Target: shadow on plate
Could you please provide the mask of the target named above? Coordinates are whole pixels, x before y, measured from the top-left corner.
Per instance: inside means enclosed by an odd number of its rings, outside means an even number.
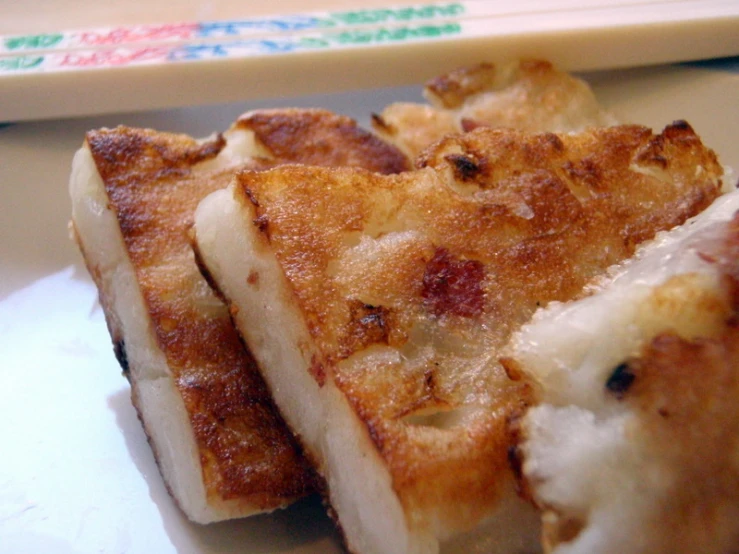
[[[114,412],[116,421],[124,437],[126,446],[135,465],[147,483],[149,494],[161,514],[163,527],[179,554],[233,554],[247,552],[251,554],[297,553],[338,554],[342,552],[337,534],[318,497],[313,496],[303,500],[286,509],[267,514],[206,525],[194,524],[187,519],[167,492],[130,399],[128,387],[108,396],[108,406]]]

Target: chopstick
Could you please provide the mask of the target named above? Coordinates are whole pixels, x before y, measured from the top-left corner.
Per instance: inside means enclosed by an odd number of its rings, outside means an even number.
[[[267,74],[264,63],[272,63],[275,70],[302,68],[330,78],[332,82],[317,90],[346,90],[354,85],[338,82],[340,74],[318,65],[341,59],[342,65],[355,60],[358,67],[374,67],[376,78],[354,83],[357,87],[408,84],[458,65],[516,57],[545,57],[571,70],[589,70],[690,60],[739,54],[739,2],[714,0],[520,0],[514,5],[488,0],[467,0],[456,2],[435,2],[374,9],[313,12],[231,20],[122,26],[0,37],[0,119],[35,116],[21,105],[32,103],[28,94],[12,98],[18,105],[9,108],[3,97],[5,83],[18,81],[27,89],[52,81],[52,75],[73,72],[119,72],[145,66],[154,67],[163,74],[184,75],[182,65],[211,63],[224,70],[258,68],[263,79]],[[122,102],[120,108],[162,107],[162,102]],[[213,90],[201,100],[218,101],[233,98]],[[300,86],[283,86],[277,93],[299,93]],[[98,100],[94,112],[116,107]],[[79,107],[65,111],[72,115],[86,112]],[[37,105],[46,118],[51,107]],[[242,98],[255,97],[247,86]],[[11,92],[17,93],[18,84],[10,84]],[[275,87],[264,87],[269,94],[275,94]],[[306,93],[317,89],[306,85]]]
[[[66,50],[130,46],[136,44],[162,44],[217,40],[232,40],[263,35],[303,33],[309,31],[331,31],[401,23],[406,24],[454,19],[459,20],[483,17],[498,17],[516,15],[579,10],[613,6],[637,6],[645,4],[643,0],[561,0],[554,2],[543,2],[539,0],[520,0],[514,5],[487,0],[466,0],[462,2],[417,4],[384,8],[315,12],[246,18],[239,20],[130,25],[35,34],[0,36],[0,55],[35,52],[62,51]]]
[[[461,3],[433,4],[382,9],[328,12],[315,12],[247,18],[238,20],[131,25],[38,34],[0,37],[0,55],[14,54],[20,51],[42,52],[157,44],[171,44],[214,41],[229,41],[260,36],[281,35],[319,31],[348,29],[401,22],[437,21],[443,19],[484,15],[491,11],[489,3],[472,0]]]
[[[467,0],[462,2],[421,4],[386,8],[282,15],[237,20],[134,25],[27,35],[0,36],[0,76],[20,72],[59,71],[113,66],[192,61],[215,58],[287,53],[326,48],[346,48],[386,43],[400,44],[416,40],[436,40],[454,37],[478,37],[496,34],[496,23],[533,14],[545,15],[551,20],[539,30],[552,30],[564,21],[587,14],[593,20],[606,13],[617,16],[612,25],[655,23],[687,19],[697,21],[704,17],[738,16],[737,2],[609,0],[543,2],[539,0],[519,0],[513,9],[510,4],[486,0]]]

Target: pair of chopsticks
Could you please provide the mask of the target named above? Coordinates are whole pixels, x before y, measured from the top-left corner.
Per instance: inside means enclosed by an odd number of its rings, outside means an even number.
[[[117,26],[25,35],[0,36],[0,119],[47,117],[62,114],[96,113],[113,109],[135,109],[209,101],[219,101],[298,92],[320,92],[374,86],[408,84],[459,65],[517,57],[542,57],[575,71],[702,59],[739,54],[739,3],[734,0],[518,0],[514,5],[493,0],[465,0],[456,2],[431,2],[383,8],[312,12],[235,20]],[[180,86],[183,80],[195,75],[183,66],[206,67],[218,86],[202,87],[200,95],[184,90],[181,100],[146,100],[133,82],[115,90],[109,79],[91,75],[102,73],[129,78],[137,76],[120,70],[155,68]],[[115,104],[99,99],[77,106],[72,98],[56,111],[48,102],[34,102],[33,88],[66,86],[67,97],[71,95],[69,80],[52,79],[53,75],[86,72],[88,85],[102,93],[117,91]],[[256,89],[246,84],[237,93],[236,82],[222,71],[251,75],[253,69],[261,80],[276,81]],[[303,70],[326,82],[324,87],[299,76],[293,84],[278,72]],[[126,87],[131,87],[139,102],[122,97]],[[151,71],[137,73],[143,78],[152,79]]]
[[[91,69],[131,65],[198,61],[230,57],[244,57],[327,49],[345,49],[382,44],[401,45],[408,42],[480,37],[495,34],[497,29],[510,27],[510,22],[527,16],[540,19],[537,31],[559,30],[563,21],[620,26],[688,22],[739,16],[739,6],[736,2],[612,0],[544,1],[520,0],[514,4],[484,0],[466,0],[461,2],[431,3],[384,8],[305,13],[251,18],[239,20],[133,25],[26,35],[0,36],[0,76],[27,73]],[[734,48],[722,48],[714,37],[716,55],[739,54]]]
[[[336,49],[387,42],[399,43],[463,34],[462,21],[505,14],[496,3],[472,0],[463,2],[437,3],[378,9],[292,14],[236,20],[123,26],[39,34],[0,37],[0,76],[4,74],[100,68],[114,66],[206,60],[216,58],[292,53],[316,49]]]

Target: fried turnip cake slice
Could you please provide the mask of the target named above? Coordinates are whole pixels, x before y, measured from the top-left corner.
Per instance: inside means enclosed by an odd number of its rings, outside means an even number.
[[[200,260],[230,305],[236,324],[254,354],[280,410],[327,483],[328,497],[352,553],[436,553],[441,542],[486,522],[507,521],[487,543],[486,552],[527,552],[538,548],[536,513],[512,493],[514,478],[508,462],[507,418],[530,402],[527,384],[510,380],[497,360],[511,333],[527,321],[539,305],[575,297],[589,280],[634,253],[636,245],[700,212],[719,194],[721,167],[686,123],[677,123],[658,135],[638,126],[604,128],[573,135],[525,134],[510,130],[480,129],[439,142],[421,161],[422,169],[386,177],[358,170],[285,166],[264,172],[241,171],[229,188],[208,196],[197,208],[194,231]]]
[[[89,132],[74,161],[70,187],[73,205],[73,229],[99,293],[116,354],[131,385],[132,397],[169,490],[190,520],[203,523],[246,515],[285,506],[313,489],[311,472],[277,413],[252,358],[239,339],[224,304],[216,298],[196,267],[187,234],[197,202],[209,193],[227,185],[236,166],[267,167],[286,162],[361,166],[374,171],[389,172],[405,169],[407,162],[400,152],[355,125],[352,120],[320,110],[281,110],[247,113],[224,135],[200,142],[186,136],[122,127]]]
[[[563,554],[585,553],[654,554],[734,554],[739,552],[739,191],[720,197],[713,206],[683,226],[662,235],[594,286],[593,295],[572,303],[551,305],[537,314],[512,340],[511,363],[534,381],[541,404],[529,411],[520,422],[522,473],[535,500],[543,508],[544,540],[548,551]]]
[[[428,82],[423,93],[430,104],[404,103],[391,104],[379,115],[374,115],[372,122],[376,132],[414,158],[426,147],[447,134],[470,130],[478,126],[507,127],[529,132],[564,132],[579,131],[591,126],[605,126],[617,124],[615,118],[601,107],[587,83],[553,67],[550,62],[539,60],[524,60],[501,65],[483,64],[458,69]]]

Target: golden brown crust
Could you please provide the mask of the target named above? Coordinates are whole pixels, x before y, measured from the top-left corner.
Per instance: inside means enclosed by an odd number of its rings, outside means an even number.
[[[539,304],[573,298],[591,278],[633,253],[638,243],[697,214],[719,194],[721,167],[688,126],[679,124],[656,136],[644,127],[626,126],[574,135],[530,134],[481,128],[465,136],[449,137],[426,153],[417,172],[385,177],[360,171],[287,166],[264,172],[243,171],[239,176],[241,200],[253,204],[260,229],[264,231],[283,269],[321,356],[321,379],[332,378],[360,417],[391,473],[393,485],[412,525],[427,525],[438,519],[457,529],[471,525],[491,510],[508,474],[506,419],[530,402],[530,389],[509,379],[495,358],[513,330],[527,320]],[[381,316],[357,328],[357,305]],[[659,172],[651,172],[654,157],[641,154],[656,148],[666,153]],[[398,352],[395,363],[390,356],[373,358],[375,352]]]
[[[460,116],[468,131],[477,126],[508,127],[530,132],[547,131],[565,132],[578,130],[592,126],[605,126],[615,124],[614,119],[599,106],[591,90],[585,82],[557,69],[548,60],[523,60],[515,67],[476,66],[454,78],[460,84],[459,93],[467,105]],[[483,95],[497,89],[502,91],[502,96],[498,102],[492,102]]]
[[[242,345],[226,310],[215,307],[205,313],[197,301],[208,303],[204,285],[192,258],[187,231],[197,203],[211,191],[224,187],[230,178],[230,172],[201,176],[191,174],[194,165],[217,154],[223,144],[221,139],[200,145],[187,137],[123,128],[110,131],[93,131],[87,134],[87,142],[119,222],[125,243],[152,321],[158,344],[165,355],[188,412],[199,450],[207,494],[211,499],[242,499],[254,507],[269,508],[281,506],[311,490],[311,475],[274,407],[252,359]]]
[[[516,63],[497,65],[486,63],[457,69],[428,82],[424,92],[431,105],[398,103],[387,106],[380,115],[374,115],[372,123],[379,135],[400,147],[413,159],[420,154],[425,148],[449,134],[470,131],[478,127],[511,128],[529,132],[564,132],[577,131],[594,126],[614,125],[616,120],[600,107],[593,93],[585,82],[555,68],[551,63],[541,60],[523,60]]]
[[[372,114],[372,126],[379,135],[396,144],[406,152],[410,158],[415,159],[421,151],[444,136],[460,132],[460,127],[454,114],[445,110],[420,104],[400,103],[387,106],[381,114]]]
[[[525,461],[519,483],[542,510],[544,552],[591,552],[594,544],[603,551],[729,554],[739,542],[739,327],[739,211],[727,220],[736,205],[736,193],[728,194],[698,218],[647,246],[637,257],[611,273],[611,279],[598,283],[593,296],[579,303],[542,312],[516,341],[509,364],[514,373],[521,371],[537,385],[543,401],[510,429]],[[564,339],[557,345],[556,329],[561,329]],[[590,320],[598,330],[585,330]],[[522,461],[513,456],[514,466]]]
[[[246,114],[237,121],[237,127],[248,129],[255,133],[257,140],[270,151],[275,158],[280,159],[282,163],[300,163],[308,165],[333,166],[356,166],[384,174],[396,173],[409,169],[410,162],[397,148],[383,141],[376,136],[359,127],[353,119],[323,110],[315,109],[305,110],[264,110]]]
[[[659,335],[646,345],[638,359],[631,360],[628,369],[633,383],[623,395],[623,400],[631,406],[638,420],[639,441],[648,449],[646,455],[658,459],[671,475],[669,489],[665,492],[662,506],[648,513],[645,529],[660,529],[649,551],[694,552],[734,552],[739,540],[739,527],[735,524],[739,513],[739,474],[736,457],[739,447],[739,322],[735,316],[727,322],[723,333],[718,337],[689,341],[669,333]]]
[[[314,489],[315,478],[274,407],[253,360],[233,326],[227,309],[218,301],[199,272],[191,249],[189,231],[196,206],[208,194],[227,185],[235,170],[209,171],[196,169],[200,163],[214,158],[226,146],[223,137],[200,143],[186,136],[121,127],[88,132],[87,143],[114,211],[150,317],[159,348],[164,352],[176,386],[184,401],[199,451],[207,495],[211,501],[227,500],[244,502],[245,507],[269,509],[284,505]],[[396,149],[359,130],[351,120],[322,110],[278,110],[252,113],[241,120],[236,127],[250,128],[264,148],[265,157],[250,161],[249,168],[260,169],[287,162],[359,165],[386,172],[404,169],[407,161]],[[125,349],[113,310],[101,286],[102,301],[120,363],[126,369]],[[102,279],[95,267],[88,268],[98,285]]]
[[[444,108],[459,108],[470,97],[493,88],[496,82],[495,65],[488,63],[481,63],[473,66],[458,68],[445,75],[436,77],[426,83],[427,94],[433,95]],[[550,68],[551,64],[545,64]]]
[[[739,327],[739,213],[727,224],[728,228],[721,241],[705,241],[695,246],[705,259],[716,265],[722,277],[722,285],[730,292],[723,300],[728,301],[728,306],[709,305],[701,308],[728,314],[721,331],[715,336],[706,336],[690,341],[668,332],[659,334],[644,347],[639,357],[629,361],[624,372],[629,375],[628,384],[619,395],[638,413],[645,431],[654,436],[660,449],[684,461],[670,465],[719,479],[733,479],[733,487],[718,487],[739,501],[739,475],[734,468],[721,466],[729,461],[716,453],[739,451]]]

